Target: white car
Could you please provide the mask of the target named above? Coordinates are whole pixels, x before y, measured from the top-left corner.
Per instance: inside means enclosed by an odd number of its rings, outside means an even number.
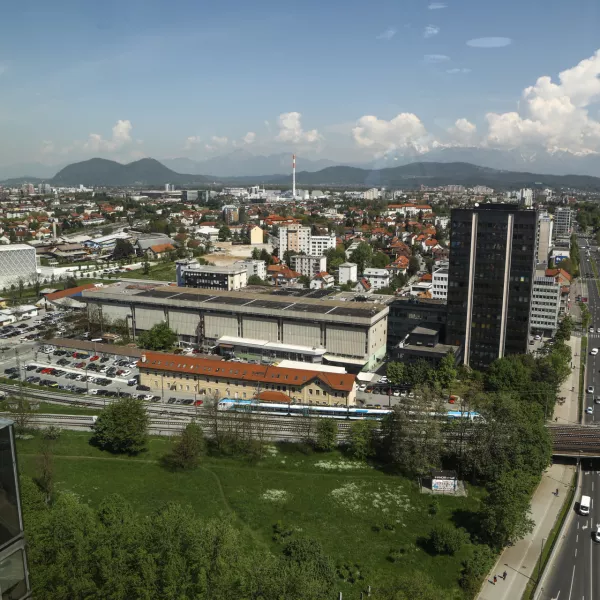
[[[153,399],[153,395],[151,394],[146,394],[142,400],[149,401]]]
[[[125,377],[131,374],[131,370],[127,369],[126,369],[118,376],[121,377]]]
[[[90,389],[88,393],[91,395],[97,395],[98,393],[98,389]]]
[[[400,390],[396,390],[393,392],[393,396],[395,397],[399,397],[400,395]]]
[[[539,335],[535,335],[534,339],[537,341],[541,340],[541,336],[538,334]]]
[[[592,415],[594,412],[594,410],[592,406],[586,408],[586,413],[590,415]]]
[[[361,384],[358,388],[359,391],[365,391],[367,386],[365,385],[367,384]]]
[[[592,348],[590,352],[590,355],[594,356],[598,354],[598,348],[594,347],[596,348]]]
[[[594,386],[591,386],[591,385],[587,387],[587,393],[592,394],[594,393]]]
[[[591,333],[595,333],[593,332],[595,331],[593,327],[591,327],[587,330]]]
[[[600,543],[600,524],[598,524],[596,529],[597,530],[593,532],[592,537],[594,541]]]

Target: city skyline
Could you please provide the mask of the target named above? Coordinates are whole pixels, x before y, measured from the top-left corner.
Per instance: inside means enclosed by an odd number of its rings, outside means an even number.
[[[368,6],[354,2],[325,7],[312,1],[286,6],[267,1],[251,7],[235,2],[205,8],[184,0],[174,6],[161,0],[83,6],[64,0],[51,8],[36,1],[9,7],[7,21],[27,23],[30,38],[24,43],[19,30],[9,28],[0,45],[0,133],[12,143],[0,149],[0,165],[29,161],[58,165],[100,156],[125,162],[143,157],[206,159],[240,149],[264,155],[295,151],[307,157],[322,157],[341,162],[368,161],[396,155],[413,156],[447,147],[522,148],[525,153],[566,151],[583,157],[600,151],[600,128],[596,105],[600,95],[600,61],[593,29],[600,9],[586,0],[574,5],[506,2],[501,10],[474,2],[413,2],[401,7],[379,2]],[[556,44],[557,39],[569,39],[569,45]]]

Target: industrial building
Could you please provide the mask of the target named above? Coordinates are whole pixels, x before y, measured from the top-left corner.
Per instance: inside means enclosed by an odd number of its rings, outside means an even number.
[[[25,284],[34,283],[37,279],[37,268],[36,249],[30,245],[24,244],[10,244],[6,245],[0,245],[0,288],[6,288],[21,281]]]
[[[460,347],[462,362],[475,368],[484,368],[496,359],[509,354],[523,354],[527,352],[532,288],[535,269],[538,223],[537,210],[521,209],[516,204],[486,204],[472,209],[453,209],[451,215],[450,261],[448,283],[448,311],[446,343]]]
[[[319,299],[318,294],[328,295],[326,290],[316,291],[303,290],[313,297],[307,297],[270,293],[233,292],[122,282],[83,292],[83,299],[87,303],[91,318],[102,320],[126,319],[132,338],[165,320],[179,336],[181,341],[213,349],[221,336],[261,340],[294,346],[306,346],[325,349],[324,362],[343,365],[358,370],[375,365],[386,353],[388,306],[381,302],[354,302]]]
[[[195,261],[182,260],[176,262],[177,285],[181,287],[187,287],[229,291],[234,290],[239,290],[247,286],[247,265],[220,266],[202,265]]]
[[[290,403],[350,406],[356,404],[356,376],[349,374],[334,373],[308,369],[288,368],[266,365],[260,365],[153,352],[145,352],[138,363],[141,383],[148,386],[153,391],[163,391],[167,390],[230,398],[251,399],[266,391],[274,392],[273,400]]]

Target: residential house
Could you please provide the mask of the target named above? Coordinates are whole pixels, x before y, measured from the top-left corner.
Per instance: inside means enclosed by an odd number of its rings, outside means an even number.
[[[175,247],[171,244],[165,243],[163,244],[157,244],[152,246],[147,250],[147,254],[156,260],[161,258],[171,252],[175,250]]]
[[[333,276],[326,272],[317,273],[310,283],[310,289],[328,289],[334,287],[335,280]]]

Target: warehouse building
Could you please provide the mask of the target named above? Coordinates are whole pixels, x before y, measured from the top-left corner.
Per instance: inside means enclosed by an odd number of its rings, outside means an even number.
[[[168,390],[231,398],[252,399],[267,391],[278,393],[278,402],[330,405],[340,404],[347,406],[356,404],[356,379],[354,375],[241,363],[154,352],[146,352],[138,363],[141,383],[150,387],[152,391]]]
[[[26,285],[33,284],[37,279],[37,266],[36,249],[28,244],[9,244],[7,245],[0,245],[0,287],[5,288],[22,281]]]
[[[220,338],[226,336],[326,349],[323,360],[326,364],[342,364],[355,371],[373,366],[385,355],[386,348],[388,307],[385,303],[349,302],[303,297],[293,297],[268,293],[233,292],[119,282],[113,285],[83,292],[83,299],[87,304],[91,319],[100,321],[126,319],[132,338],[165,320],[179,335],[180,341],[197,345],[201,348],[213,349]]]

